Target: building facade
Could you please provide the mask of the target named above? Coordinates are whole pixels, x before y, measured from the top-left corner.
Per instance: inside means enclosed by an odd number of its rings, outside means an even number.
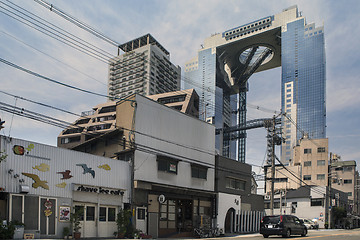
[[[112,96],[112,100],[123,98],[134,93],[137,93],[143,95],[149,95],[180,90],[181,68],[170,62],[170,54],[151,34],[147,34],[136,39],[130,41],[119,46],[119,47],[124,53],[110,60],[109,69],[108,95]]]
[[[329,161],[328,140],[327,138],[321,139],[309,139],[305,137],[305,138],[299,140],[298,144],[293,151],[293,155],[290,159],[289,164],[285,166],[279,165],[275,167],[275,179],[274,186],[275,194],[280,194],[280,192],[285,192],[291,189],[297,189],[302,186],[306,185],[317,186],[328,186],[329,170]],[[271,188],[271,166],[265,166],[265,172],[267,179],[265,186],[265,192],[267,196],[270,196]]]
[[[260,221],[264,214],[264,197],[252,192],[256,192],[256,187],[252,182],[252,167],[250,165],[220,156],[216,156],[216,171],[215,190],[217,194],[217,223],[220,230],[225,233],[243,233],[258,232],[260,228]]]
[[[330,183],[332,188],[344,192],[348,195],[349,207],[347,210],[350,215],[354,216],[358,222],[360,215],[358,208],[358,184],[357,185],[358,178],[358,174],[356,170],[356,161],[351,160],[349,161],[344,161],[334,160],[331,164],[330,173],[329,171],[331,181]]]
[[[283,118],[282,126],[286,140],[282,147],[282,161],[285,163],[289,161],[294,147],[299,139],[306,133],[311,138],[325,138],[326,134],[325,129],[325,52],[323,27],[315,28],[315,24],[307,24],[304,17],[300,15],[296,5],[285,10],[278,14],[266,17],[213,35],[205,40],[197,55],[185,64],[184,88],[195,88],[200,98],[200,112],[206,112],[206,116],[200,116],[203,120],[211,119],[218,130],[233,126],[246,124],[246,93],[248,89],[248,80],[252,74],[281,66],[282,70],[281,91],[282,101],[281,105],[288,118]],[[246,140],[245,130],[240,130],[236,139],[228,139],[219,134],[216,139],[216,147],[221,155],[244,162],[245,158]],[[290,123],[296,121],[298,128]]]
[[[116,216],[119,210],[130,203],[131,192],[130,167],[129,162],[117,160],[70,150],[36,143],[24,140],[0,136],[0,151],[8,156],[0,164],[0,215],[2,220],[12,221],[16,220],[25,224],[25,233],[33,234],[35,238],[63,238],[63,230],[66,226],[71,229],[71,223],[70,218],[75,209],[82,209],[83,213],[81,217],[80,226],[81,237],[98,238],[106,238],[113,237],[113,233],[117,231]]]
[[[211,228],[216,220],[215,207],[216,196],[214,191],[215,173],[214,126],[140,95],[134,95],[117,103],[117,114],[116,125],[124,129],[124,135],[128,144],[126,150],[117,153],[118,157],[122,158],[131,152],[133,160],[133,196],[132,205],[138,214],[135,220],[135,226],[155,238],[160,237],[179,237],[192,236],[194,227],[206,226]]]
[[[116,127],[116,101],[112,101],[100,104],[99,104],[89,111],[82,112],[80,117],[70,126],[59,134],[57,146],[70,149],[81,149],[85,152],[92,152],[92,153],[108,157],[116,157],[113,153],[122,150],[123,147],[119,146],[116,139],[121,140],[123,139],[122,130]],[[189,89],[180,91],[170,92],[148,96],[149,98],[179,111],[195,117],[199,117],[199,98],[194,89]],[[95,138],[97,143],[100,137],[103,141],[102,146],[98,146],[86,144],[86,148],[82,149],[82,144],[91,140]],[[102,149],[100,153],[95,151],[97,149]],[[117,150],[113,150],[113,148],[117,148]],[[106,136],[107,141],[104,140]]]

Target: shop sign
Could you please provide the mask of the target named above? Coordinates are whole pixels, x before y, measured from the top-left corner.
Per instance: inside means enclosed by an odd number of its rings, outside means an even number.
[[[100,187],[90,186],[79,185],[75,185],[74,191],[85,192],[96,193],[100,194],[117,195],[123,195],[124,193],[124,191],[119,189],[113,189]]]
[[[158,200],[160,203],[164,203],[166,199],[164,195],[163,194],[158,196]]]
[[[53,204],[52,203],[50,200],[47,200],[44,204],[44,205],[46,209],[44,211],[46,217],[48,217],[52,215],[52,213],[51,209]]]

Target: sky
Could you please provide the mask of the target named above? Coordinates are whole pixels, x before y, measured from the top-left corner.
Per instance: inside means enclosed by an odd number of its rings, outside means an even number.
[[[184,63],[194,57],[206,37],[277,13],[296,4],[308,23],[314,22],[316,26],[324,26],[326,50],[326,79],[327,136],[329,140],[329,151],[340,155],[343,160],[355,160],[360,165],[360,45],[360,27],[358,20],[360,9],[360,1],[356,0],[339,1],[331,0],[252,0],[129,0],[46,0],[57,8],[83,22],[119,43],[123,43],[148,33],[152,34],[170,53],[171,62],[184,68]],[[54,80],[79,88],[106,95],[107,91],[108,65],[107,64],[46,35],[8,16],[17,7],[4,0],[0,0],[0,58]],[[79,114],[89,110],[97,104],[106,102],[106,98],[70,89],[32,75],[0,62],[0,90],[21,97]],[[248,108],[248,119],[272,117],[272,111],[280,111],[280,96],[281,68],[254,74],[249,80],[248,104],[259,106],[260,110]],[[57,145],[57,137],[63,129],[15,115],[0,110],[0,118],[6,121],[0,134],[50,145]],[[72,24],[34,1],[11,0],[10,2],[33,14],[107,52],[112,56],[117,55],[117,48]],[[246,162],[260,167],[264,162],[266,149],[265,129],[248,130]],[[0,102],[19,107],[27,111],[32,111],[66,121],[73,122],[77,117],[57,110],[41,106],[4,94],[0,92]],[[257,167],[253,170],[260,171]]]

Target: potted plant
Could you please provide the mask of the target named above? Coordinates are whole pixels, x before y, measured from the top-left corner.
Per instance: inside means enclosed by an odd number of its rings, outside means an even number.
[[[130,223],[131,214],[130,210],[128,210],[120,209],[119,214],[118,212],[116,221],[117,225],[117,237],[120,238],[124,238],[128,231],[129,225],[130,227],[131,221]]]
[[[64,239],[68,239],[70,232],[70,231],[69,227],[64,227],[63,230],[63,235]]]
[[[81,236],[81,232],[79,230],[81,229],[80,222],[82,220],[83,214],[83,208],[76,208],[74,213],[72,214],[70,219],[71,219],[73,231],[73,235],[75,239],[79,239]]]

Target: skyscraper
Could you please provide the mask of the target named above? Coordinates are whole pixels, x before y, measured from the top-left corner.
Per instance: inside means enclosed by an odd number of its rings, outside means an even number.
[[[285,164],[290,160],[294,147],[299,139],[306,135],[310,138],[326,138],[325,125],[326,116],[325,101],[325,52],[323,27],[315,28],[314,24],[307,24],[304,17],[299,13],[297,5],[283,10],[278,14],[266,17],[213,35],[205,40],[197,55],[185,64],[185,76],[182,88],[194,87],[200,98],[200,104],[199,111],[205,113],[199,117],[214,124],[220,133],[232,126],[242,126],[241,130],[229,135],[218,134],[216,138],[216,147],[220,154],[243,162],[245,161],[246,137],[246,94],[248,90],[248,80],[254,73],[282,66],[281,94],[282,98],[282,112],[288,116],[282,118],[282,128],[286,140],[282,147],[282,160]]]
[[[180,90],[181,68],[176,66],[170,62],[170,53],[150,34],[145,35],[130,41],[119,46],[119,47],[124,53],[110,60],[109,67],[108,95],[114,97],[112,100],[116,98],[122,98],[131,94],[136,93],[143,95],[150,95]]]

